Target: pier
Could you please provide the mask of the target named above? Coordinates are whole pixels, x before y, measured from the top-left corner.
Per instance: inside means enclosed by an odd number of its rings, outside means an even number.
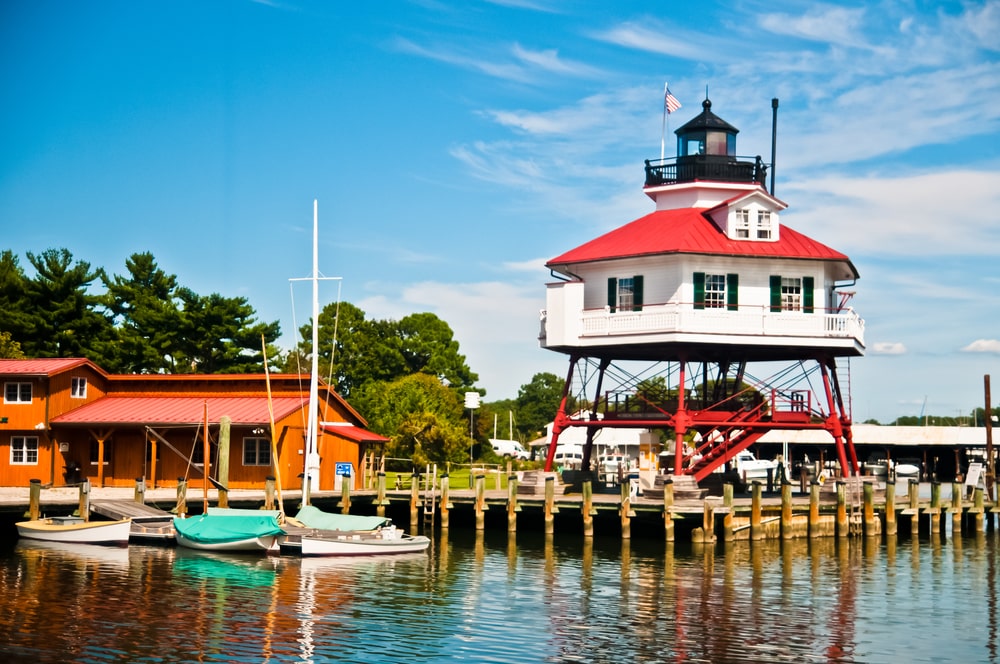
[[[523,484],[512,474],[506,488],[488,489],[485,475],[476,475],[473,488],[452,489],[445,474],[432,487],[421,483],[419,474],[410,479],[409,487],[388,490],[382,475],[374,489],[312,493],[311,503],[329,512],[389,515],[402,528],[409,522],[410,532],[455,528],[470,530],[542,531],[551,535],[576,534],[704,543],[832,537],[893,538],[971,534],[996,527],[997,502],[986,499],[982,488],[950,483],[908,481],[904,486],[863,477],[800,486],[784,483],[767,492],[762,483],[751,483],[748,492],[736,494],[732,484],[722,485],[722,495],[702,495],[705,490],[675,489],[673,481],[664,482],[662,490],[634,496],[625,484],[618,493],[595,493],[589,483],[562,485],[554,473],[540,473]],[[145,490],[138,481],[135,489],[75,487],[41,489],[37,484],[24,488],[0,488],[0,518],[8,524],[36,515],[97,514],[110,519],[133,518],[133,538],[149,542],[172,543],[172,518],[179,513],[200,513],[204,498],[188,503],[182,489]],[[207,495],[207,504],[254,509],[275,508],[273,492],[252,490],[228,491],[210,490]],[[301,491],[284,491],[283,504],[286,513],[293,516],[301,503]]]

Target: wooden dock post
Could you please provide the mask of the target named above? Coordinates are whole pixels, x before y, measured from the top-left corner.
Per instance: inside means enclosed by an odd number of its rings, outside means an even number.
[[[886,482],[885,499],[885,512],[884,517],[885,525],[884,529],[887,537],[896,537],[898,528],[896,515],[895,500],[895,495],[896,491],[895,484],[895,479],[890,476]]]
[[[183,518],[187,513],[186,497],[187,487],[187,479],[184,477],[178,477],[177,488],[177,494],[176,505],[174,511],[176,515]]]
[[[876,517],[874,507],[874,484],[866,481],[863,485],[863,532],[866,537],[877,537],[881,535],[881,523]]]
[[[29,509],[28,516],[29,520],[37,520],[40,516],[40,503],[41,481],[40,479],[29,479]]]
[[[582,485],[582,513],[583,535],[586,538],[593,538],[593,517],[596,512],[593,505],[592,481],[589,477],[583,480]]]
[[[672,479],[668,476],[664,481],[663,485],[664,489],[664,501],[663,514],[665,530],[665,541],[670,543],[674,542],[675,536],[675,526],[673,516],[674,494],[674,489]]]
[[[481,531],[485,529],[485,512],[488,508],[485,501],[485,474],[478,474],[475,478],[475,506],[476,530]]]
[[[821,486],[818,481],[814,479],[810,485],[809,522],[809,535],[811,539],[821,535],[820,528],[820,511],[819,507]]]
[[[782,482],[781,487],[781,535],[782,539],[790,539],[794,536],[793,529],[792,490],[792,484],[786,482]]]
[[[419,507],[420,475],[416,472],[411,474],[410,516],[411,526],[411,530],[415,532],[419,522]]]
[[[952,533],[953,537],[959,537],[963,532],[963,526],[962,522],[963,512],[963,484],[960,482],[952,482],[952,497],[950,510],[952,521]]]
[[[908,498],[909,502],[908,509],[903,512],[911,514],[911,536],[916,539],[919,534],[920,513],[919,504],[919,480],[910,478],[909,482],[908,491]]]
[[[554,514],[559,510],[555,507],[554,500],[554,487],[555,477],[548,474],[545,478],[545,497],[544,520],[544,530],[545,534],[550,535],[554,534]]]
[[[143,477],[135,477],[134,502],[140,504],[144,504],[145,486],[145,481]]]
[[[79,501],[78,512],[80,517],[84,519],[84,521],[89,521],[90,507],[90,483],[88,478],[79,484]]]
[[[342,514],[349,514],[351,505],[351,482],[353,478],[349,475],[342,478],[341,487],[341,510]]]
[[[517,475],[508,470],[508,533],[515,533],[517,528],[517,513],[521,511],[520,507],[517,503],[517,483],[518,485]]]
[[[836,514],[836,531],[838,537],[847,537],[850,533],[850,525],[847,512],[846,497],[846,482],[842,479],[836,481],[836,495],[837,499]]]
[[[441,524],[442,529],[447,529],[450,524],[450,509],[454,506],[450,501],[450,477],[447,472],[440,475],[441,498],[439,507]],[[431,509],[434,509],[433,500],[431,503]]]
[[[734,540],[733,523],[733,512],[734,486],[730,481],[723,484],[723,505],[725,512],[723,519],[723,541],[728,542]]]
[[[384,517],[386,512],[386,506],[390,504],[386,497],[386,473],[383,471],[379,471],[376,476],[376,485],[377,489],[376,504],[376,516]]]
[[[264,510],[275,510],[275,484],[276,480],[274,476],[268,475],[265,479],[265,495]]]
[[[750,519],[751,531],[750,538],[755,541],[763,539],[764,533],[763,533],[761,513],[762,507],[762,485],[757,481],[752,482],[751,515]]]
[[[635,516],[635,512],[631,509],[631,500],[630,487],[629,483],[622,483],[620,486],[621,496],[620,509],[619,509],[621,521],[621,536],[623,540],[627,540],[631,538],[631,518]]]
[[[940,495],[940,490],[941,482],[934,479],[931,483],[931,493],[930,504],[926,511],[929,513],[929,532],[933,535],[940,535],[940,518],[941,514]]]
[[[985,518],[984,492],[982,488],[977,486],[974,490],[973,495],[973,506],[968,511],[972,517],[971,522],[971,526],[976,533],[981,533],[983,530]]]
[[[716,540],[714,529],[714,505],[712,500],[703,500],[703,523],[701,528],[697,528],[692,531],[692,542],[708,544],[714,543]]]

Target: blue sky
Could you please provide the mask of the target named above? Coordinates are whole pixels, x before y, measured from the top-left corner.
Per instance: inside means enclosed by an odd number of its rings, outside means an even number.
[[[297,1],[64,2],[7,0],[0,9],[0,225],[3,241],[31,272],[23,253],[67,246],[77,258],[121,275],[130,254],[150,250],[164,269],[197,292],[247,297],[263,320],[281,320],[286,348],[295,336],[289,280],[311,271],[312,201],[319,199],[320,270],[342,278],[342,297],[379,319],[431,310],[451,325],[489,400],[510,397],[539,370],[565,374],[565,358],[537,347],[538,311],[545,306],[546,260],[653,210],[642,190],[644,159],[660,156],[663,82],[684,106],[670,118],[668,133],[698,113],[707,89],[716,113],[739,129],[738,154],[770,156],[771,97],[780,98],[775,194],[790,205],[781,222],[849,255],[862,275],[853,304],[866,321],[867,356],[851,364],[854,420],[920,413],[957,416],[983,404],[983,375],[993,375],[995,404],[1000,396],[1000,2],[622,2],[523,0],[371,3]],[[300,325],[308,316],[308,286],[295,286],[295,318]],[[338,297],[332,282],[320,290],[324,303]]]

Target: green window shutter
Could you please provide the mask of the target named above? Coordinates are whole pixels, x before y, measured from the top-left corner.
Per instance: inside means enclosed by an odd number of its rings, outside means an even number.
[[[802,282],[803,294],[803,309],[804,313],[814,313],[814,278],[808,276],[803,278]]]
[[[633,278],[633,311],[641,311],[643,303],[643,275],[635,275]]]
[[[608,278],[607,295],[607,301],[611,312],[614,313],[617,307],[617,278],[612,277]]]
[[[694,296],[694,309],[705,309],[705,273],[701,272],[695,272],[693,276]]]
[[[781,275],[770,275],[770,310],[773,312],[781,312]]]
[[[738,274],[727,274],[726,277],[727,301],[727,310],[734,311],[738,309]]]

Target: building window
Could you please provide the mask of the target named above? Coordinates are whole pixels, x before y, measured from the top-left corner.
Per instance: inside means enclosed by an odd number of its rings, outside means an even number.
[[[744,208],[735,210],[736,225],[734,237],[738,239],[749,239],[749,227],[750,213],[749,209]]]
[[[244,438],[243,445],[243,466],[271,466],[270,442],[267,438]]]
[[[726,280],[725,275],[705,274],[705,297],[704,302],[706,308],[724,308],[726,299]]]
[[[37,465],[38,461],[38,437],[13,436],[11,439],[10,454],[10,465]]]
[[[802,291],[801,284],[801,279],[797,278],[782,277],[781,284],[781,307],[783,311],[801,311],[801,295]]]
[[[757,229],[757,239],[770,239],[772,236],[771,212],[767,210],[758,210]]]
[[[71,377],[71,398],[77,398],[81,399],[86,398],[87,392],[87,379],[84,377]]]
[[[643,275],[636,275],[632,277],[618,278],[614,277],[608,278],[608,309],[613,313],[617,311],[641,311],[643,303]]]
[[[10,382],[5,384],[4,403],[8,404],[25,403],[31,403],[32,399],[32,384],[27,382],[21,383]]]

